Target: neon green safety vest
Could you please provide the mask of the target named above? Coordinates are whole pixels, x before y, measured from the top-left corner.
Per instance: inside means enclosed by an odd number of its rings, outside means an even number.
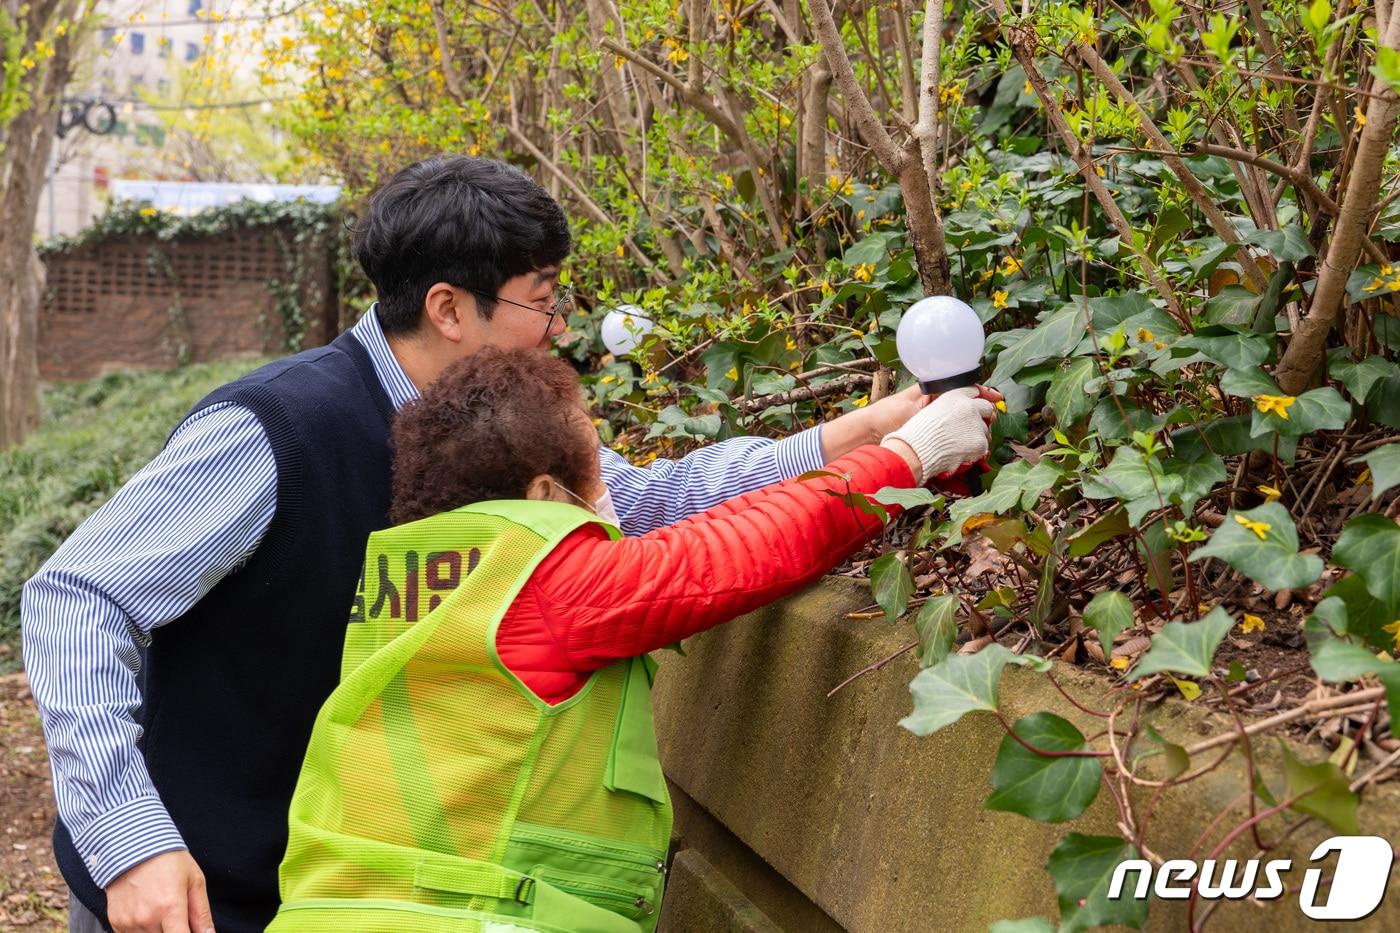
[[[663,889],[672,811],[657,755],[650,691],[655,665],[645,656],[619,662],[593,674],[576,696],[551,707],[530,692],[498,659],[495,642],[498,623],[534,568],[567,534],[595,518],[576,506],[549,502],[506,501],[479,503],[371,534],[362,581],[348,629],[340,684],[319,712],[290,808],[290,843],[280,869],[281,908],[268,931],[453,931],[457,933],[652,933]]]

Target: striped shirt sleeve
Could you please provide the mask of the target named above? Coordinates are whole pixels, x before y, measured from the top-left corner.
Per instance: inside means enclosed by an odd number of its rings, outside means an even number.
[[[779,440],[751,437],[734,438],[706,446],[678,460],[657,459],[647,468],[636,467],[607,447],[600,448],[602,477],[610,492],[625,535],[641,535],[706,510],[731,498],[824,466],[819,425]]]
[[[255,550],[271,522],[276,504],[276,462],[263,428],[251,411],[230,402],[209,406],[183,422],[164,449],[75,531],[22,589],[21,612],[24,659],[48,741],[58,811],[94,881],[102,887],[139,862],[185,845],[151,782],[138,747],[138,648],[155,628],[180,617]]]

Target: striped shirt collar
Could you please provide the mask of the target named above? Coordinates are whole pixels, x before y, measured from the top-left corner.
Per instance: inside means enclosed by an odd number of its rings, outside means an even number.
[[[377,376],[388,397],[396,410],[420,395],[417,387],[407,375],[391,350],[377,317],[377,302],[375,302],[353,327],[352,332],[368,353]]]

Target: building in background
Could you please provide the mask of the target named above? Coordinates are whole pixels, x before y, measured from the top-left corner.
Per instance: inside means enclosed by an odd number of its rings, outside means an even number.
[[[266,32],[274,32],[286,17],[268,16],[264,5],[254,0],[97,0],[94,27],[78,78],[70,85],[66,97],[110,103],[116,118],[110,134],[95,135],[78,126],[57,142],[50,182],[41,200],[36,230],[41,238],[76,233],[105,209],[113,179],[266,183],[282,180],[271,153],[280,143],[271,121],[275,93],[259,82],[260,47]],[[212,136],[237,137],[241,128],[258,152],[245,157],[211,154],[229,147]],[[250,126],[219,126],[230,119]]]

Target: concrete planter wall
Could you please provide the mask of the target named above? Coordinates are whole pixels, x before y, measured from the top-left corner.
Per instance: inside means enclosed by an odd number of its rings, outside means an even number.
[[[867,587],[834,577],[795,597],[687,641],[685,658],[664,651],[656,689],[660,753],[677,802],[677,854],[662,930],[697,933],[714,930],[877,933],[984,931],[995,920],[1038,915],[1058,919],[1054,885],[1042,866],[1064,831],[1114,835],[1117,812],[1105,793],[1074,823],[1054,828],[1016,815],[983,810],[1002,728],[989,714],[973,714],[931,737],[917,738],[896,724],[912,708],[907,686],[918,668],[911,655],[862,678],[827,701],[832,686],[908,641],[910,627],[846,620],[844,614],[869,604]],[[1186,788],[1163,795],[1145,842],[1164,858],[1183,857],[1214,815],[1237,799],[1245,786],[1244,765],[1232,762]],[[1295,869],[1283,877],[1291,892],[1264,909],[1245,901],[1221,905],[1207,926],[1208,931],[1316,929],[1298,908],[1296,890],[1314,845],[1335,833],[1318,823],[1300,830],[1269,858],[1293,858]],[[1010,720],[1041,709],[1055,710],[1090,735],[1103,722],[1073,709],[1043,677],[1011,665],[1001,683],[1002,705]],[[1172,700],[1148,718],[1167,739],[1187,744],[1225,728],[1224,718]],[[1362,829],[1400,843],[1400,789],[1392,785],[1368,790],[1361,812]],[[1400,894],[1392,890],[1377,913],[1364,921],[1336,925],[1349,931],[1400,931]],[[1149,931],[1185,930],[1185,902],[1155,900],[1150,910]],[[1103,682],[1089,674],[1060,664],[1056,678],[1078,697],[1095,698]],[[1266,774],[1279,774],[1273,739],[1255,745]],[[1241,843],[1225,854],[1246,859],[1254,852]],[[1306,761],[1322,757],[1319,749],[1302,749]]]

